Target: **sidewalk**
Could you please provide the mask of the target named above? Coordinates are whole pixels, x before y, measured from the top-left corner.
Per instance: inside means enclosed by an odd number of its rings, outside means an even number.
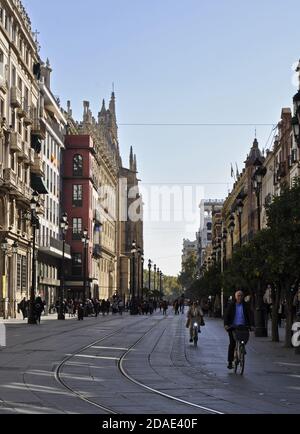
[[[24,319],[26,320],[20,319],[13,319],[3,320],[1,317],[0,319],[0,323],[3,324],[27,324],[28,318]],[[45,315],[42,315],[41,319],[41,322],[48,321],[57,320],[57,313],[53,314]],[[72,318],[69,318],[69,315],[67,314],[66,313],[65,320],[77,320],[77,316]]]

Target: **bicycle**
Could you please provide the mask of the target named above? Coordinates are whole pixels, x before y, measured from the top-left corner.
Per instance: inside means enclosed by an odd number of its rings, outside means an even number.
[[[197,347],[199,336],[199,326],[197,322],[194,322],[193,326],[192,335],[193,342],[195,347]]]
[[[246,345],[249,340],[250,335],[249,331],[249,327],[243,326],[240,326],[232,328],[233,334],[236,344],[234,355],[234,370],[235,374],[240,373],[238,374],[243,375],[245,367],[245,357],[247,353],[246,350]]]

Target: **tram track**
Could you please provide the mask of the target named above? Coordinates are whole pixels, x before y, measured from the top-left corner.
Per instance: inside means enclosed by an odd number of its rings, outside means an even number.
[[[159,321],[151,327],[135,342],[124,352],[118,360],[117,366],[118,370],[126,380],[145,390],[150,393],[167,399],[186,406],[201,410],[209,414],[225,414],[214,409],[196,404],[168,394],[140,382],[127,373],[125,367],[124,368],[125,361],[130,352],[136,348],[160,323],[166,319],[164,318]],[[63,378],[63,370],[67,363],[75,357],[82,354],[93,347],[118,334],[123,328],[115,331],[90,344],[83,347],[66,358],[58,365],[55,371],[55,378],[57,382],[74,396],[95,407],[109,414],[122,414],[113,408],[107,406],[88,398],[81,393],[70,386],[66,382]],[[140,322],[139,320],[135,323],[129,325],[130,328]],[[163,334],[163,333],[158,337],[157,344]]]

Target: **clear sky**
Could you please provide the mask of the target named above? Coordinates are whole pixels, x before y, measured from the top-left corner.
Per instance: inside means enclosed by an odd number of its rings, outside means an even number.
[[[83,2],[70,0],[22,0],[32,20],[33,30],[38,29],[42,58],[49,57],[53,69],[52,87],[54,95],[59,95],[63,106],[70,98],[75,118],[82,119],[82,100],[89,100],[94,114],[98,113],[103,98],[109,99],[114,81],[115,87],[121,151],[124,165],[128,164],[129,149],[132,144],[137,155],[139,174],[146,188],[153,185],[198,185],[203,187],[205,198],[224,199],[232,185],[230,165],[236,162],[241,170],[254,138],[256,125],[258,139],[261,147],[265,147],[272,128],[279,120],[281,108],[291,106],[292,97],[296,91],[292,66],[300,57],[299,0],[253,0],[249,2],[238,0],[87,0]],[[165,274],[179,274],[183,238],[194,238],[200,218],[192,224],[155,223],[150,221],[145,223],[145,256],[155,261]],[[247,126],[123,125],[123,124],[254,124]]]

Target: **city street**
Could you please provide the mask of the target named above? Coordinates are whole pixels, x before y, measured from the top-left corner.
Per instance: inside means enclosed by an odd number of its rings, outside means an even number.
[[[170,309],[167,318],[158,313],[151,317],[120,315],[98,318],[90,317],[81,322],[71,318],[64,322],[56,321],[54,317],[42,320],[41,326],[29,326],[19,321],[7,321],[7,347],[0,350],[0,414],[24,413],[55,414],[63,413],[82,414],[169,414],[300,413],[300,357],[283,347],[283,343],[277,344],[270,342],[270,338],[252,338],[247,346],[246,370],[243,378],[226,369],[228,339],[220,320],[206,318],[206,325],[202,330],[198,348],[194,348],[189,342],[188,331],[185,327],[186,315],[174,316]]]

